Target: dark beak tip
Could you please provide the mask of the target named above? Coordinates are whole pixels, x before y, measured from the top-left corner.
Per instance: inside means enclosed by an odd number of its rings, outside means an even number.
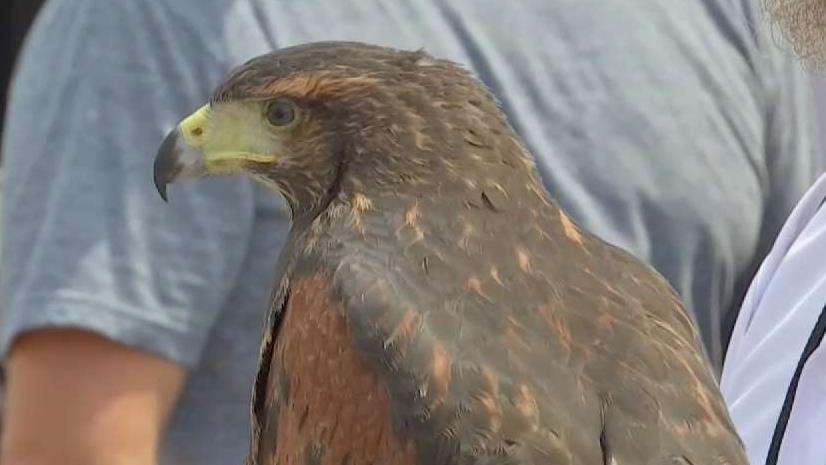
[[[176,141],[178,134],[176,129],[170,132],[163,141],[154,161],[153,168],[153,179],[156,189],[163,201],[168,203],[167,190],[167,186],[170,182],[180,170],[180,166],[178,166],[178,151],[176,147]]]
[[[167,190],[167,181],[161,179],[157,167],[154,169],[153,178],[154,184],[158,193],[164,202],[168,203]]]
[[[166,203],[168,203],[168,199],[166,189],[166,185],[156,185],[157,190],[162,200]]]

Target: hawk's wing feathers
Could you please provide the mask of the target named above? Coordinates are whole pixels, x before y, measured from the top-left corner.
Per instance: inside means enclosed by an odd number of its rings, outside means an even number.
[[[503,464],[566,464],[615,463],[656,464],[743,463],[740,446],[699,346],[697,334],[672,290],[661,277],[629,255],[581,231],[575,244],[561,226],[546,225],[544,240],[523,235],[519,241],[547,240],[542,258],[531,256],[529,268],[513,247],[498,240],[511,223],[494,219],[507,213],[490,210],[481,217],[490,238],[478,237],[480,247],[452,247],[451,237],[459,239],[468,226],[461,220],[422,222],[423,238],[400,249],[397,242],[406,238],[407,219],[390,215],[361,215],[362,230],[351,229],[351,220],[326,224],[317,245],[326,251],[311,273],[293,280],[286,315],[271,358],[266,415],[279,431],[264,431],[258,452],[264,463],[287,463],[316,453],[321,463],[339,464],[346,456],[351,463]],[[559,222],[562,214],[548,211],[548,218]],[[419,200],[417,206],[425,216],[428,205]]]

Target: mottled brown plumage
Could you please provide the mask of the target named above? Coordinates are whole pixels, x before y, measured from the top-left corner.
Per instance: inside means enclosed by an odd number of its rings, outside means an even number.
[[[293,213],[293,225],[279,264],[276,290],[265,330],[260,367],[254,394],[251,464],[395,465],[524,464],[655,464],[659,465],[746,464],[745,458],[701,349],[697,332],[672,289],[654,270],[581,229],[551,200],[541,184],[532,159],[487,90],[461,67],[423,54],[352,43],[319,43],[285,49],[254,59],[233,72],[212,98],[213,125],[242,106],[255,114],[262,103],[287,97],[300,113],[292,127],[274,129],[244,146],[271,147],[272,159],[247,155],[227,172],[243,171],[285,194]],[[162,186],[184,170],[167,149],[159,155],[156,177]]]

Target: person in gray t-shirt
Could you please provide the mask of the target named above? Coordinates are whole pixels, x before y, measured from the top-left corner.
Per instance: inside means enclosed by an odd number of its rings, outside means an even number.
[[[165,131],[204,100],[231,67],[271,49],[316,40],[356,40],[409,49],[424,47],[432,54],[467,64],[502,100],[509,117],[537,158],[543,179],[553,196],[585,227],[653,264],[678,290],[697,319],[713,363],[720,368],[726,330],[744,288],[786,215],[821,167],[814,151],[809,97],[804,77],[764,31],[756,0],[525,0],[329,1],[182,0],[51,0],[45,5],[28,38],[10,96],[3,155],[5,164],[2,273],[0,277],[0,349],[10,378],[2,456],[4,463],[151,463],[157,448],[161,465],[240,463],[248,445],[249,401],[264,313],[276,258],[289,223],[279,199],[246,181],[225,179],[172,188],[169,206],[158,199],[151,181],[151,160]]]

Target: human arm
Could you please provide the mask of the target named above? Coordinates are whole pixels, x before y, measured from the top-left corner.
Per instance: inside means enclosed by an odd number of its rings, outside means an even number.
[[[152,33],[156,23],[141,23],[146,17],[133,14],[128,3],[54,0],[47,4],[27,41],[12,90],[3,144],[4,204],[3,252],[0,277],[0,354],[12,379],[10,402],[41,403],[36,392],[58,385],[50,377],[15,376],[24,363],[14,366],[29,335],[52,329],[84,331],[117,346],[95,345],[110,354],[130,350],[181,369],[195,369],[245,255],[253,213],[251,185],[225,182],[173,190],[169,206],[159,200],[151,180],[152,157],[170,122],[186,112],[208,92],[213,59],[197,46],[182,41],[163,47],[164,41],[177,38],[175,28],[167,35]],[[131,365],[109,363],[123,389],[152,389],[159,399],[172,399],[171,376],[130,379]],[[27,431],[31,450],[49,447],[56,439],[15,422],[29,420],[27,415],[14,415],[9,405],[5,431]],[[51,410],[49,422],[79,426],[87,421],[78,409]],[[87,368],[94,364],[58,343],[43,346],[53,355]],[[147,412],[136,408],[119,420],[122,424],[158,423],[162,416],[146,419]],[[90,386],[79,385],[98,374],[66,381],[65,397],[74,399]],[[103,448],[122,446],[124,456],[136,446],[126,443],[106,443],[101,439],[90,445]],[[191,78],[195,68],[206,75],[204,84]],[[66,440],[68,446],[79,449],[90,444]],[[62,450],[63,457],[78,456],[80,450]],[[156,382],[153,388],[139,383]]]
[[[17,339],[8,357],[5,414],[7,424],[0,449],[0,463],[11,465],[153,465],[165,426],[184,381],[185,371],[180,365],[151,354],[125,346],[91,332],[73,329],[43,329],[26,333]]]

